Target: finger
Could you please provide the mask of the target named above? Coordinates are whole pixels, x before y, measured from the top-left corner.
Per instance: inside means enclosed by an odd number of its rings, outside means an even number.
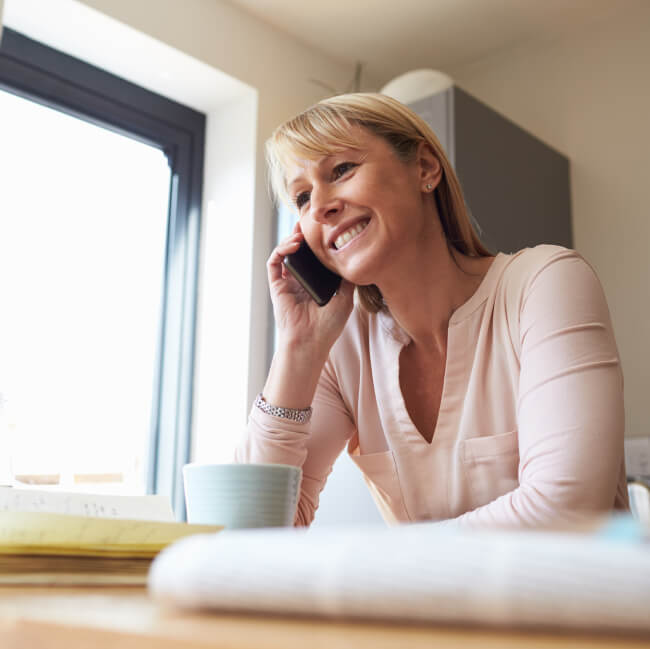
[[[342,279],[341,283],[337,291],[336,295],[341,297],[343,299],[347,299],[354,294],[355,284],[352,283],[344,279]]]
[[[305,237],[300,232],[289,236],[282,240],[271,253],[270,260],[276,255],[283,257],[296,249]]]
[[[300,232],[296,233],[294,233],[282,240],[277,246],[281,246],[285,244],[292,243],[297,241],[300,242],[304,240],[304,235]]]
[[[302,234],[300,237],[296,236],[288,239],[274,249],[267,262],[267,271],[269,282],[271,283],[283,277],[283,261],[285,256],[296,252],[298,249],[302,240]]]
[[[341,284],[333,297],[331,302],[337,305],[336,309],[342,308],[344,305],[349,306],[353,303],[355,285],[346,280],[342,280]]]

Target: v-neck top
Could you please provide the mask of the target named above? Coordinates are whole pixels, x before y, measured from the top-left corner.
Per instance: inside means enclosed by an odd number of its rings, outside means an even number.
[[[399,353],[411,340],[386,310],[373,315],[356,306],[324,367],[313,403],[313,416],[308,424],[299,424],[252,409],[247,432],[236,452],[236,461],[285,463],[303,467],[303,479],[295,524],[306,525],[312,521],[334,461],[345,448],[361,472],[384,518],[390,523],[455,519],[457,525],[523,527],[554,524],[576,515],[628,507],[623,450],[624,421],[622,372],[605,297],[593,269],[574,251],[544,244],[512,255],[497,254],[474,294],[452,314],[449,323],[443,389],[435,432],[430,443],[420,434],[407,412],[399,380]]]

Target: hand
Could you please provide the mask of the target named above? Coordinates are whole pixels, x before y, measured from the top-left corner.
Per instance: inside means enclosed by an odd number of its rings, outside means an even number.
[[[297,223],[294,232],[276,247],[269,258],[267,264],[268,277],[275,318],[279,333],[280,343],[305,344],[322,351],[324,357],[340,334],[352,310],[354,286],[343,279],[335,296],[323,307],[319,307],[282,263],[286,255],[296,252],[304,238]]]

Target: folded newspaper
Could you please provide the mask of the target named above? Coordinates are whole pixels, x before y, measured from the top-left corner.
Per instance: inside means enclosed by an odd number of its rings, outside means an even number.
[[[650,547],[630,517],[612,521],[606,530],[595,534],[544,532],[483,532],[463,533],[428,524],[414,524],[391,528],[337,528],[228,531],[215,535],[201,535],[182,540],[163,551],[154,561],[149,576],[149,591],[156,600],[181,607],[232,611],[404,621],[552,627],[597,630],[620,629],[650,631]]]

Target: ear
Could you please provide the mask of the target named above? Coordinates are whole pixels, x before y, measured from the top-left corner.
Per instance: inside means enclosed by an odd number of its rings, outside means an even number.
[[[421,190],[426,193],[431,193],[439,183],[442,176],[442,167],[440,162],[430,145],[426,142],[419,142],[417,154],[417,160],[419,179],[421,186]]]

